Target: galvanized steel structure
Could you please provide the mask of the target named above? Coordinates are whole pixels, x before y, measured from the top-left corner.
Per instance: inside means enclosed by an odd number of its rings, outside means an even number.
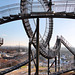
[[[60,68],[60,52],[61,44],[62,42],[64,46],[65,44],[65,46],[74,56],[74,61],[75,59],[75,52],[73,52],[69,45],[62,36],[60,37],[57,36],[56,42],[53,48],[51,50],[49,43],[52,36],[53,28],[53,18],[62,18],[75,19],[75,3],[74,3],[75,1],[56,1],[48,0],[50,1],[46,0],[35,0],[37,1],[31,0],[21,0],[20,5],[20,9],[21,13],[18,13],[14,15],[15,14],[10,14],[9,16],[5,16],[3,15],[0,19],[0,24],[2,24],[13,21],[22,19],[23,25],[26,32],[28,36],[29,40],[29,59],[25,61],[24,62],[12,67],[11,68],[0,72],[1,75],[4,74],[8,73],[22,66],[27,64],[28,62],[29,64],[28,74],[31,75],[31,61],[34,61],[35,67],[36,67],[36,71],[35,74],[38,75],[39,75],[39,56],[40,54],[44,57],[48,59],[48,75],[50,74],[50,67],[51,67],[54,63],[55,62],[55,70],[56,73],[52,74],[55,75],[53,74],[58,75],[59,75],[66,72],[68,72],[74,70],[75,70],[75,68],[70,70],[65,71],[61,71],[63,72],[61,73]],[[47,28],[45,30],[45,34],[44,32],[45,39],[43,39],[40,35],[39,30],[40,22],[40,18],[48,18],[49,23]],[[30,24],[29,19],[33,19],[36,18],[36,27],[34,33],[33,31]],[[32,48],[31,45],[33,45],[35,47],[36,51],[35,55],[33,57],[33,54],[31,48]],[[56,58],[54,59],[56,60],[52,63],[52,65],[50,66],[49,65],[49,60],[53,58]],[[58,69],[59,73],[57,71],[57,55],[58,57],[58,67],[59,65]],[[7,9],[3,10],[0,13],[7,11],[9,10]],[[19,7],[17,7],[11,9],[16,10],[18,9],[15,9]],[[15,4],[16,7],[18,4]],[[36,58],[36,62],[35,62],[34,58],[35,60]],[[2,8],[1,6],[2,10],[4,7]],[[10,8],[10,5],[9,6]]]

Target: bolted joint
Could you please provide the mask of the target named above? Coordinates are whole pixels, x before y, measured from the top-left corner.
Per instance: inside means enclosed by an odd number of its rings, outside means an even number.
[[[32,43],[32,38],[29,38],[29,43],[33,44]]]

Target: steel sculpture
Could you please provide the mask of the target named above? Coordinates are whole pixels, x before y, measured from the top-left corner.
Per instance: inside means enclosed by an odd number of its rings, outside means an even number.
[[[43,11],[39,10],[41,11],[39,12],[33,9],[35,9],[38,7],[33,5],[37,3],[33,1],[35,0],[21,0],[20,6],[21,14],[20,12],[15,15],[13,13],[11,16],[11,14],[8,16],[4,16],[0,17],[0,24],[2,24],[16,20],[18,20],[22,19],[23,25],[28,36],[30,41],[29,42],[29,59],[19,64],[17,64],[17,65],[5,70],[0,72],[1,75],[8,73],[12,71],[21,67],[22,66],[27,64],[28,62],[29,64],[29,75],[31,74],[31,61],[33,60],[35,63],[34,59],[36,58],[36,62],[35,65],[36,69],[36,73],[34,74],[38,75],[39,73],[39,53],[44,57],[48,59],[48,75],[49,75],[49,72],[50,68],[54,63],[55,61],[56,66],[55,64],[55,69],[56,73],[52,74],[54,75],[54,74],[58,75],[63,73],[75,70],[75,68],[70,70],[65,71],[61,71],[57,72],[57,55],[58,57],[58,66],[59,64],[58,70],[60,70],[60,54],[61,42],[64,46],[65,44],[65,46],[75,57],[75,52],[72,52],[74,51],[70,48],[71,46],[65,41],[64,37],[60,36],[62,37],[57,37],[56,42],[53,48],[54,49],[50,49],[49,47],[49,43],[52,35],[53,29],[53,18],[68,18],[75,19],[74,7],[75,9],[75,4],[71,4],[72,2],[73,1],[68,2],[70,1],[53,1],[49,0],[51,1],[45,0],[37,0],[38,2],[39,4],[40,2]],[[39,18],[49,18],[49,21],[48,30],[45,29],[45,31],[44,35],[46,35],[45,39],[44,39],[40,36],[39,29]],[[36,28],[34,32],[33,31],[31,27],[29,19],[31,19],[32,17],[32,19],[37,18],[37,22],[36,20],[37,23]],[[36,54],[33,56],[31,48],[31,44],[35,47],[36,51]],[[55,58],[55,60],[49,68],[49,59],[53,59],[51,58]],[[8,9],[6,10],[2,10],[2,12],[7,11],[8,11]],[[58,11],[59,10],[55,10],[58,8],[58,9],[62,9]],[[72,6],[72,9],[69,7]],[[39,38],[41,39],[39,42]],[[14,10],[16,9],[14,8],[13,8]],[[46,32],[47,30],[47,34]],[[48,50],[47,48],[48,46]],[[37,53],[37,57],[36,55]]]

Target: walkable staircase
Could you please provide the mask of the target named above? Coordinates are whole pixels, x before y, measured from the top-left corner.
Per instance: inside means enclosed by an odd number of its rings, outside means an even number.
[[[59,38],[61,39],[61,43],[74,55],[75,55],[75,49],[73,48],[72,47],[70,43],[62,36]]]

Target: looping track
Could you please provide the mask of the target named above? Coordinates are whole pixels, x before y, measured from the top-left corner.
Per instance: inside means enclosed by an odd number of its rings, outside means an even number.
[[[46,39],[45,39],[46,41],[43,40],[42,43],[41,42],[39,47],[40,47],[40,54],[43,55],[44,57],[46,57],[46,58],[52,58],[52,57],[55,57],[55,53],[50,51],[50,53],[51,53],[49,56],[47,51],[47,53],[46,47],[50,40],[52,35],[52,30],[53,30],[53,21],[52,18],[49,18],[49,31],[48,31],[48,35],[47,35]],[[23,24],[29,38],[32,38],[33,35],[33,32],[31,28],[29,21],[28,19],[22,19]],[[28,10],[26,10],[28,4],[27,4],[28,1],[21,0],[21,13],[28,12]],[[36,44],[35,43],[33,44],[35,48],[36,47]],[[51,55],[51,54],[53,54]],[[44,1],[44,0],[43,0]],[[27,5],[26,4],[27,4]],[[30,4],[29,4],[30,5]],[[34,39],[35,40],[35,39]],[[53,55],[54,55],[54,56]]]

